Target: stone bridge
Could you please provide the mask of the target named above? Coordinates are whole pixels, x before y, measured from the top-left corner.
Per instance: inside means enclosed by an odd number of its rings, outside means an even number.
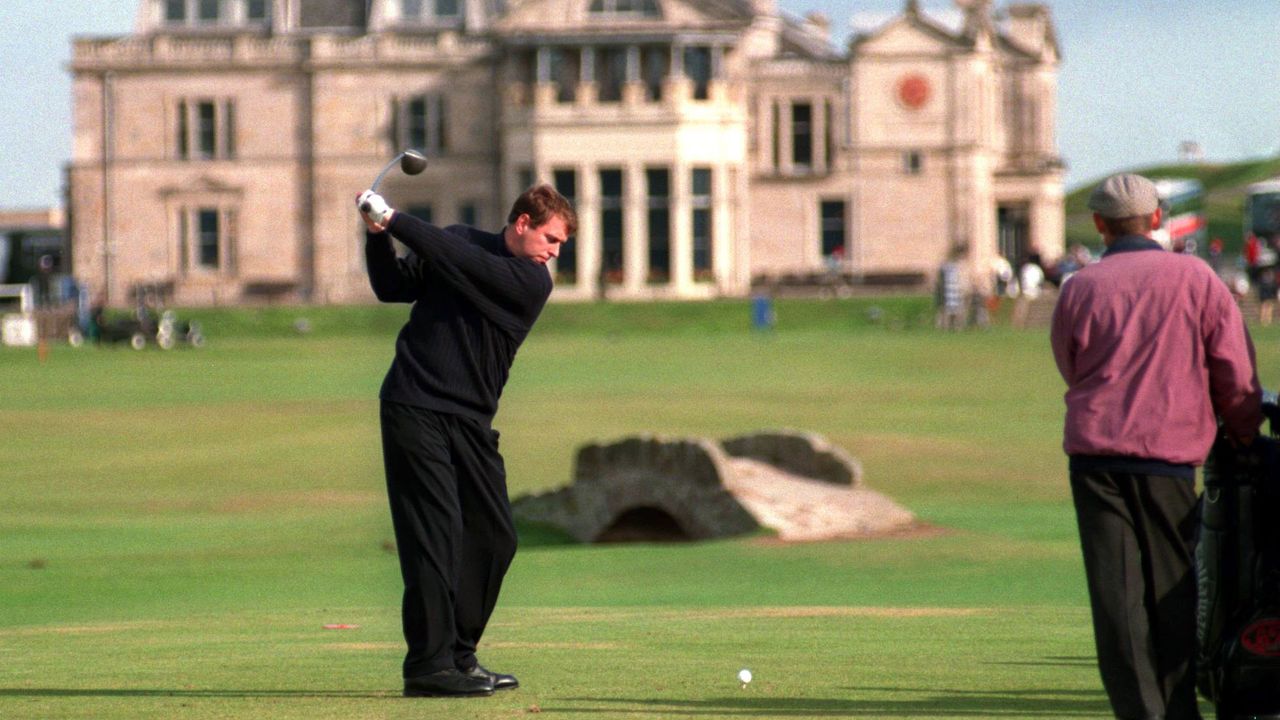
[[[562,489],[517,499],[512,506],[518,519],[556,526],[582,542],[697,540],[745,535],[769,528],[782,540],[808,540],[876,535],[902,530],[915,525],[914,516],[888,499],[863,487],[861,465],[846,452],[816,434],[777,430],[718,441],[696,438],[633,437],[606,444],[591,444],[578,449],[572,484]]]

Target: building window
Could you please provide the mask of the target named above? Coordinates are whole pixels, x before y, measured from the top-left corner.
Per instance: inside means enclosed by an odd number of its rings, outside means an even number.
[[[555,262],[556,280],[568,283],[575,283],[577,279],[578,265],[576,253],[576,243],[571,241],[561,245],[559,255]],[[559,169],[553,171],[553,184],[557,191],[573,204],[576,202],[576,172],[571,169]]]
[[[920,175],[923,171],[923,156],[920,151],[912,150],[903,153],[902,157],[903,161],[903,170],[905,174],[912,175]]]
[[[438,156],[444,154],[448,146],[447,137],[447,106],[444,97],[439,95],[422,95],[393,100],[393,111],[392,136],[394,148],[415,148],[429,156]]]
[[[551,80],[556,86],[556,101],[563,103],[575,102],[577,86],[581,78],[581,57],[579,51],[567,48],[553,48],[550,53],[550,74]]]
[[[604,169],[599,172],[601,195],[600,201],[601,223],[601,250],[602,256],[601,271],[604,282],[615,284],[623,282],[623,172],[619,169]]]
[[[811,169],[813,164],[813,142],[812,105],[807,102],[794,102],[791,107],[792,163],[794,168],[801,171]]]
[[[693,267],[696,280],[705,280],[713,278],[712,257],[713,242],[712,231],[712,172],[710,168],[693,168],[692,173],[692,192],[691,197],[693,241]]]
[[[833,200],[820,202],[821,252],[823,257],[829,263],[836,266],[843,262],[847,252],[846,243],[846,203],[842,200]]]
[[[516,174],[517,188],[517,194],[522,193],[534,185],[534,171],[532,167],[524,166],[517,169]]]
[[[671,235],[670,220],[670,171],[665,168],[651,168],[646,170],[649,274],[648,279],[650,283],[667,283],[670,278],[670,239]]]
[[[609,47],[598,50],[595,65],[597,88],[597,99],[601,102],[619,102],[622,98],[622,90],[626,81],[627,65],[627,52],[625,48],[617,47]]]
[[[177,125],[176,134],[177,155],[179,159],[192,160],[230,159],[236,156],[235,129],[235,106],[232,100],[179,100],[176,110]]]
[[[220,256],[219,250],[220,240],[220,229],[219,214],[216,209],[200,209],[197,213],[198,218],[197,253],[197,265],[202,269],[218,269]]]
[[[233,209],[205,206],[193,207],[184,207],[179,210],[177,248],[179,272],[185,274],[191,271],[229,273],[234,271],[235,254],[236,213]]]
[[[406,20],[420,23],[438,25],[456,25],[463,19],[459,0],[402,0],[402,17]]]
[[[670,70],[670,48],[659,46],[651,46],[641,49],[641,69],[642,79],[645,89],[645,97],[647,101],[654,102],[660,101],[663,96],[663,87]]]
[[[658,17],[659,13],[656,0],[592,0],[589,10],[590,14],[605,15],[636,15],[644,17]]]
[[[833,103],[828,100],[823,100],[824,118],[824,124],[825,134],[823,138],[824,154],[824,159],[825,167],[830,171],[834,165],[835,132]]]
[[[684,71],[687,78],[692,81],[693,99],[698,100],[705,100],[709,98],[709,86],[712,75],[712,53],[710,47],[701,46],[685,47],[683,55]]]
[[[165,24],[186,26],[191,25],[220,25],[237,16],[237,10],[243,7],[243,17],[250,23],[262,23],[269,19],[270,9],[270,0],[163,0],[163,15]]]
[[[476,204],[468,202],[460,205],[458,215],[460,224],[475,227],[478,221],[478,212]]]
[[[258,22],[267,20],[269,13],[269,4],[268,0],[248,0],[246,16],[251,21]]]
[[[420,204],[418,205],[411,205],[405,210],[409,215],[428,223],[434,223],[434,215],[432,205]]]

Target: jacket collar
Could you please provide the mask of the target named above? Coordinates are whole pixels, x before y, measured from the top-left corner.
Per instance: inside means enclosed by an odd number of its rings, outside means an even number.
[[[1136,235],[1128,235],[1115,239],[1103,254],[1104,258],[1114,254],[1129,252],[1151,250],[1163,250],[1164,248],[1157,242],[1147,237]]]

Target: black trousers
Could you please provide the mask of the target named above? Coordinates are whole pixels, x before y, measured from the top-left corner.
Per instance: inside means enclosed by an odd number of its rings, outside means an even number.
[[[1099,669],[1115,715],[1124,719],[1163,718],[1170,720],[1199,720],[1194,680],[1196,590],[1193,563],[1196,496],[1191,480],[1135,473],[1090,471],[1071,473],[1071,485],[1080,534],[1091,605]]]
[[[477,664],[475,652],[498,597],[502,581],[515,553],[517,540],[507,491],[504,464],[498,449],[498,433],[469,418],[384,401],[381,406],[382,441],[389,500],[404,587],[402,610],[403,632],[408,648],[403,667],[404,678],[414,677],[453,667],[467,669]]]

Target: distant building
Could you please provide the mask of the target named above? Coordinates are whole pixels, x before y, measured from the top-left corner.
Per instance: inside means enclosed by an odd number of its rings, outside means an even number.
[[[52,268],[56,273],[64,270],[68,262],[64,212],[57,209],[0,210],[0,285],[28,283],[38,272],[41,258],[47,257],[52,264]]]
[[[963,25],[948,28],[908,1],[901,15],[838,52],[824,17],[785,17],[770,0],[141,0],[133,36],[76,40],[72,59],[75,142],[69,180],[74,272],[119,305],[141,284],[160,288],[179,304],[224,304],[275,298],[321,302],[372,301],[363,266],[363,231],[352,201],[384,163],[407,146],[425,151],[432,163],[419,177],[390,174],[381,188],[396,207],[442,224],[465,222],[497,229],[516,193],[536,180],[552,182],[575,201],[581,220],[577,236],[557,262],[556,298],[679,298],[744,295],[755,277],[832,269],[856,275],[910,272],[929,275],[953,246],[966,245],[975,265],[1001,250],[1013,260],[1033,244],[1049,258],[1062,250],[1062,171],[1054,137],[1058,50],[1047,6],[1015,3],[997,13],[983,0],[961,1]]]

